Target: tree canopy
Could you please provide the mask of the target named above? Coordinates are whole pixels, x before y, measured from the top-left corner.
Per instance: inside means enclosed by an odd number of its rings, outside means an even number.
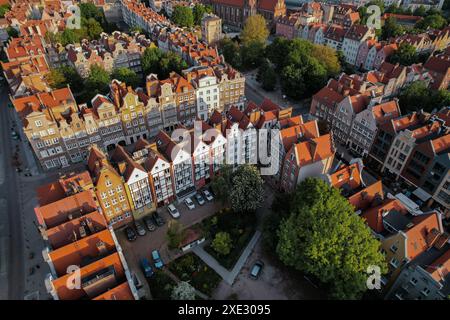
[[[299,39],[289,40],[284,38],[278,37],[266,48],[266,57],[275,64],[276,68],[280,77],[280,82],[283,92],[288,96],[295,99],[300,99],[313,94],[319,90],[325,85],[328,78],[336,75],[342,70],[337,51],[321,45],[317,45],[305,40]]]
[[[406,114],[413,111],[417,111],[421,109],[428,112],[450,105],[450,92],[446,90],[430,90],[427,86],[423,81],[417,81],[404,88],[399,95],[399,104],[401,108],[402,114]]]
[[[99,93],[104,94],[108,92],[110,81],[110,77],[107,71],[101,67],[97,65],[93,65],[90,70],[90,73],[88,77],[85,81],[85,87],[89,88],[89,96],[92,97]]]
[[[396,20],[392,17],[388,17],[390,18],[386,19],[382,28],[382,32],[381,35],[382,39],[387,40],[391,38],[392,37],[396,37],[403,34],[405,30],[401,25],[397,24]]]
[[[160,49],[156,47],[150,47],[146,48],[142,57],[142,66],[145,74],[147,75],[151,73],[156,73],[161,80],[167,78],[172,71],[179,73],[184,69],[188,68],[187,63],[177,54],[173,52],[164,52]]]
[[[212,13],[212,8],[210,5],[196,4],[192,10],[194,19],[194,24],[196,25],[200,25],[204,14],[207,13]]]
[[[220,170],[220,174],[213,179],[212,183],[212,187],[216,197],[224,203],[230,204],[232,209],[236,212],[243,212],[254,211],[262,205],[264,193],[263,182],[258,171],[255,166],[247,164],[240,165],[233,173],[232,167],[229,165],[222,166]]]
[[[195,300],[195,288],[185,281],[180,281],[173,289],[171,295],[171,299],[174,300]]]
[[[397,50],[390,56],[389,57],[389,62],[393,64],[399,63],[400,64],[406,66],[419,62],[419,57],[417,53],[416,52],[416,48],[413,46],[407,43],[404,42],[399,45],[398,50]]]
[[[361,218],[355,214],[354,209],[348,201],[340,193],[338,189],[332,187],[323,180],[315,178],[309,178],[300,183],[293,195],[289,207],[290,213],[288,217],[282,220],[278,232],[279,241],[277,247],[277,253],[283,263],[296,269],[316,277],[322,282],[330,287],[331,296],[340,299],[359,299],[366,290],[367,270],[369,266],[379,266],[382,273],[386,272],[386,263],[383,255],[380,251],[380,243],[372,235],[370,230]]]
[[[424,30],[428,28],[435,29],[440,29],[444,28],[447,24],[447,23],[446,19],[439,14],[434,14],[426,17],[422,20],[417,22],[415,26],[415,27],[419,29]]]
[[[171,19],[174,23],[181,27],[192,27],[194,24],[194,17],[193,12],[191,8],[186,6],[175,6],[175,7],[172,14]]]
[[[232,248],[233,242],[231,238],[229,233],[225,232],[218,232],[213,240],[211,245],[214,250],[219,254],[225,256],[229,254]]]
[[[124,82],[128,85],[133,87],[134,88],[138,87],[141,83],[141,79],[134,71],[124,67],[120,67],[122,68],[118,68],[114,69],[111,75],[111,79],[116,79],[122,82]]]
[[[256,14],[248,17],[244,25],[244,27],[241,33],[241,38],[243,45],[247,45],[253,42],[258,42],[264,45],[269,35],[269,31],[266,24],[266,21],[262,15]]]
[[[56,69],[52,69],[46,77],[46,79],[49,83],[52,88],[55,89],[66,87],[69,85],[72,91],[75,95],[79,93],[83,90],[83,80],[77,72],[75,68],[70,66],[63,66]]]
[[[5,4],[0,6],[0,18],[4,18],[5,14],[10,10],[10,6],[9,4]]]

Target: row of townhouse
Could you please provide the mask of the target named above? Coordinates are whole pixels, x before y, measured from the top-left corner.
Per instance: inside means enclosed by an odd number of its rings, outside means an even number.
[[[126,68],[132,70],[138,74],[142,74],[141,58],[144,51],[147,47],[155,46],[152,42],[143,35],[136,34],[134,37],[117,31],[115,31],[110,35],[102,33],[99,40],[94,40],[90,41],[86,39],[82,40],[80,45],[76,44],[70,44],[63,50],[58,50],[58,45],[54,46],[51,51],[47,50],[53,54],[49,58],[50,63],[54,67],[61,65],[64,61],[75,68],[82,78],[88,78],[92,65],[98,65],[102,67],[109,73],[118,68]]]
[[[237,105],[242,109],[244,104],[244,78],[225,65],[217,65],[213,68],[209,67],[198,67],[184,71],[185,77],[172,72],[168,79],[158,80],[156,75],[148,75],[146,85],[146,93],[142,90],[135,90],[116,80],[111,81],[109,97],[98,95],[91,100],[91,109],[84,105],[77,105],[69,87],[11,99],[23,127],[23,131],[29,142],[42,168],[49,169],[64,166],[81,161],[87,157],[87,148],[92,143],[97,143],[102,150],[112,149],[116,144],[129,145],[141,138],[152,138],[162,129],[172,132],[177,124],[191,125],[196,118],[207,120],[214,110],[224,111],[224,106]]]
[[[37,191],[39,198],[39,205],[35,209],[35,213],[38,223],[38,228],[45,242],[45,247],[42,251],[43,259],[49,266],[50,271],[45,278],[45,284],[47,291],[54,300],[78,300],[82,299],[101,300],[138,300],[140,296],[135,286],[133,278],[113,229],[107,223],[95,197],[93,182],[88,172],[61,178],[56,182],[40,187]],[[75,286],[71,280],[74,271],[80,275],[79,286]]]
[[[311,1],[313,2],[305,2],[299,10],[291,11],[286,15],[279,17],[276,22],[276,34],[291,39],[301,36],[302,33],[307,33],[311,27],[324,26],[332,25],[339,26],[343,28],[349,28],[358,22],[360,19],[357,9],[353,6],[345,4],[330,4]],[[306,27],[308,30],[304,31]]]
[[[334,23],[317,21],[317,19],[311,19],[311,22],[305,22],[301,17],[306,14],[301,11],[287,17],[280,18],[277,24],[277,34],[285,37],[289,39],[297,38],[303,38],[316,44],[325,45],[343,52],[346,62],[364,70],[378,69],[387,59],[391,55],[396,51],[401,43],[408,43],[416,48],[417,53],[430,53],[436,51],[444,50],[450,43],[450,28],[445,28],[442,30],[428,30],[420,34],[408,34],[393,38],[388,41],[377,41],[374,29],[366,26],[355,23]]]
[[[349,164],[340,166],[330,174],[323,177],[331,185],[341,190],[341,192],[355,209],[355,214],[359,215],[371,229],[373,236],[380,241],[381,249],[388,267],[387,273],[382,275],[380,292],[386,299],[427,300],[445,299],[449,295],[450,281],[449,275],[450,267],[450,237],[443,227],[441,212],[436,210],[421,211],[413,210],[409,203],[413,201],[403,194],[392,195],[384,193],[381,180],[367,186],[364,182],[361,173],[364,167],[361,160],[356,159]]]
[[[313,96],[310,109],[310,114],[320,120],[324,121],[333,132],[333,136],[339,144],[345,145],[355,153],[364,157],[368,155],[374,141],[379,126],[389,120],[400,116],[400,110],[396,96],[403,87],[415,81],[431,82],[431,78],[428,72],[420,65],[415,65],[408,67],[391,64],[384,62],[379,71],[371,71],[361,75],[351,75],[341,74],[338,79],[331,79],[326,86]]]
[[[380,125],[369,154],[368,163],[373,169],[396,180],[400,179],[411,185],[420,189],[419,193],[422,201],[431,203],[436,202],[448,210],[450,203],[450,160],[449,156],[450,146],[450,131],[449,127],[450,109],[447,107],[432,114],[421,112],[414,112],[410,114],[392,119]]]

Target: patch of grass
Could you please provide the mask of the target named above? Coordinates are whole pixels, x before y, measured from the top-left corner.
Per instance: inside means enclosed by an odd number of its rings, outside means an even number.
[[[159,270],[157,270],[151,279],[147,279],[151,292],[153,299],[158,300],[171,300],[171,294],[173,289],[176,284],[170,277],[163,272]]]
[[[229,254],[225,256],[219,254],[210,246],[206,246],[205,250],[211,255],[225,268],[230,269],[234,266],[246,246],[255,232],[256,222],[256,217],[254,214],[242,213],[237,213],[227,209],[223,209],[213,216],[207,219],[202,222],[202,228],[210,239],[214,239],[215,235],[219,232],[228,232],[233,242],[233,246]]]
[[[185,281],[189,281],[191,285],[200,291],[207,295],[211,295],[212,291],[215,289],[222,279],[217,273],[208,266],[199,258],[193,253],[188,253],[170,263],[168,266],[170,271],[176,275],[179,279]]]

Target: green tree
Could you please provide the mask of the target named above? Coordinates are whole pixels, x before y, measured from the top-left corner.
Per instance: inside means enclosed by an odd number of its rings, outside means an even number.
[[[422,109],[427,112],[430,112],[434,109],[439,109],[445,106],[450,105],[450,93],[446,90],[430,90],[427,86],[423,81],[417,81],[404,88],[399,95],[399,104],[401,108],[403,114],[405,114]]]
[[[224,204],[229,201],[229,196],[232,180],[233,169],[231,165],[226,164],[221,166],[220,170],[220,174],[215,176],[212,181],[211,184],[214,193],[217,199],[221,201]]]
[[[262,63],[264,56],[264,44],[258,41],[251,41],[242,45],[240,50],[241,54],[242,67],[246,69],[253,69],[258,67]]]
[[[118,68],[114,69],[111,75],[111,79],[116,79],[122,82],[124,82],[128,85],[133,87],[134,88],[138,87],[141,83],[141,79],[140,78],[134,71],[124,67],[120,67],[122,68]]]
[[[196,296],[195,288],[191,286],[188,282],[184,281],[180,281],[173,289],[171,295],[171,299],[174,300],[195,300],[195,294]]]
[[[9,25],[6,30],[9,37],[10,38],[17,38],[19,36],[19,32],[14,28],[10,26]]]
[[[82,26],[86,31],[87,36],[90,40],[99,39],[100,35],[103,31],[103,29],[101,25],[98,21],[93,18],[88,18],[90,19],[83,19],[82,22]]]
[[[90,70],[89,76],[85,82],[85,87],[89,89],[89,96],[94,97],[97,93],[106,94],[109,88],[110,78],[109,74],[101,67],[97,65],[93,65]]]
[[[231,251],[233,245],[232,240],[229,233],[225,232],[218,232],[215,236],[214,240],[213,240],[211,245],[214,250],[219,254],[224,256],[228,255]]]
[[[144,73],[145,74],[147,75],[151,73],[156,73],[156,75],[159,71],[159,62],[161,59],[163,55],[163,51],[156,47],[149,47],[145,49],[145,50],[142,57],[142,65]]]
[[[4,18],[4,17],[7,11],[8,12],[10,9],[10,5],[8,4],[4,4],[6,5],[1,5],[0,8],[0,18]]]
[[[413,16],[419,16],[423,17],[425,16],[427,12],[426,8],[422,5],[421,5],[415,9],[413,14],[415,15]]]
[[[262,43],[264,46],[269,35],[269,31],[266,24],[266,21],[262,15],[256,14],[256,15],[249,16],[245,22],[244,27],[241,33],[241,38],[243,45],[247,45],[253,42],[257,42]]]
[[[440,29],[444,28],[447,24],[447,23],[446,19],[439,14],[434,14],[426,17],[422,20],[417,22],[415,26],[417,28],[422,30],[426,30],[427,28],[436,29]]]
[[[174,23],[181,27],[192,27],[194,24],[194,17],[193,12],[191,8],[186,6],[175,6],[175,7],[172,14],[171,19]]]
[[[291,50],[291,43],[293,42],[283,37],[276,37],[273,42],[266,47],[266,57],[278,67],[276,68],[283,68],[286,64],[286,57]]]
[[[63,46],[65,46],[69,44],[73,44],[79,42],[80,40],[79,36],[76,32],[75,29],[65,29],[60,35],[58,40],[60,41]]]
[[[196,4],[192,10],[193,11],[194,23],[196,25],[200,25],[201,23],[202,18],[205,13],[211,13],[212,11],[212,7],[209,5],[206,6],[201,4]]]
[[[319,45],[313,45],[312,56],[316,58],[325,68],[327,72],[327,78],[333,77],[339,74],[341,70],[341,67],[337,53],[337,51],[327,46]]]
[[[275,89],[277,82],[277,74],[274,68],[271,64],[266,58],[263,62],[258,69],[257,78],[257,82],[258,80],[261,84],[262,88],[267,91],[272,91]]]
[[[66,87],[68,82],[63,73],[60,69],[52,69],[45,77],[47,82],[48,82],[52,89],[58,89]]]
[[[74,94],[77,94],[84,90],[83,81],[83,80],[74,67],[68,66],[63,66],[57,69],[64,75],[64,76],[66,80],[66,84],[70,86],[71,89]]]
[[[231,208],[236,212],[249,212],[254,211],[262,205],[264,197],[263,181],[256,167],[248,164],[245,164],[238,167],[232,178],[232,187],[230,193],[230,200]]]
[[[183,241],[186,235],[186,232],[184,226],[179,222],[175,220],[170,220],[166,236],[168,241],[168,245],[169,249],[177,249],[182,241]]]
[[[332,187],[323,180],[314,178],[307,178],[297,187],[290,205],[290,215],[281,222],[278,233],[279,241],[277,247],[277,253],[283,263],[296,269],[316,277],[322,282],[330,286],[332,297],[340,299],[359,299],[366,290],[367,270],[368,266],[379,266],[382,272],[386,272],[386,263],[380,249],[380,243],[372,236],[371,232],[362,219],[354,213],[354,208],[340,193],[337,189]]]
[[[419,56],[417,55],[415,47],[407,43],[404,43],[404,42],[399,45],[398,50],[395,51],[389,58],[390,63],[394,64],[398,63],[405,66],[408,66],[415,63],[419,62]]]
[[[230,64],[235,68],[240,69],[241,65],[241,63],[240,48],[238,43],[234,41],[229,38],[225,37],[225,38],[221,39],[218,45],[220,53],[224,56],[226,62]]]
[[[386,40],[390,39],[391,37],[395,37],[401,35],[405,32],[405,30],[401,25],[397,24],[396,20],[392,17],[389,17],[389,18],[385,20],[382,30],[381,37]]]

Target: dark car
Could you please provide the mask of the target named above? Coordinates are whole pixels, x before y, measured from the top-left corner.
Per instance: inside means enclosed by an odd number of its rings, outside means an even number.
[[[259,277],[261,273],[264,266],[264,264],[262,261],[258,260],[252,265],[252,266],[250,270],[250,277],[255,280],[257,280]]]
[[[164,219],[156,212],[154,212],[153,215],[153,219],[156,225],[159,226],[163,226],[165,223]]]
[[[127,227],[125,230],[126,235],[128,240],[130,241],[134,241],[138,238],[137,237],[135,230],[131,227]]]
[[[142,259],[141,260],[141,267],[144,274],[146,278],[148,278],[152,277],[154,273],[150,265],[149,261],[145,258],[144,258]]]
[[[150,217],[146,217],[143,219],[146,226],[149,231],[151,231],[151,232],[156,230],[156,226],[155,225]]]

